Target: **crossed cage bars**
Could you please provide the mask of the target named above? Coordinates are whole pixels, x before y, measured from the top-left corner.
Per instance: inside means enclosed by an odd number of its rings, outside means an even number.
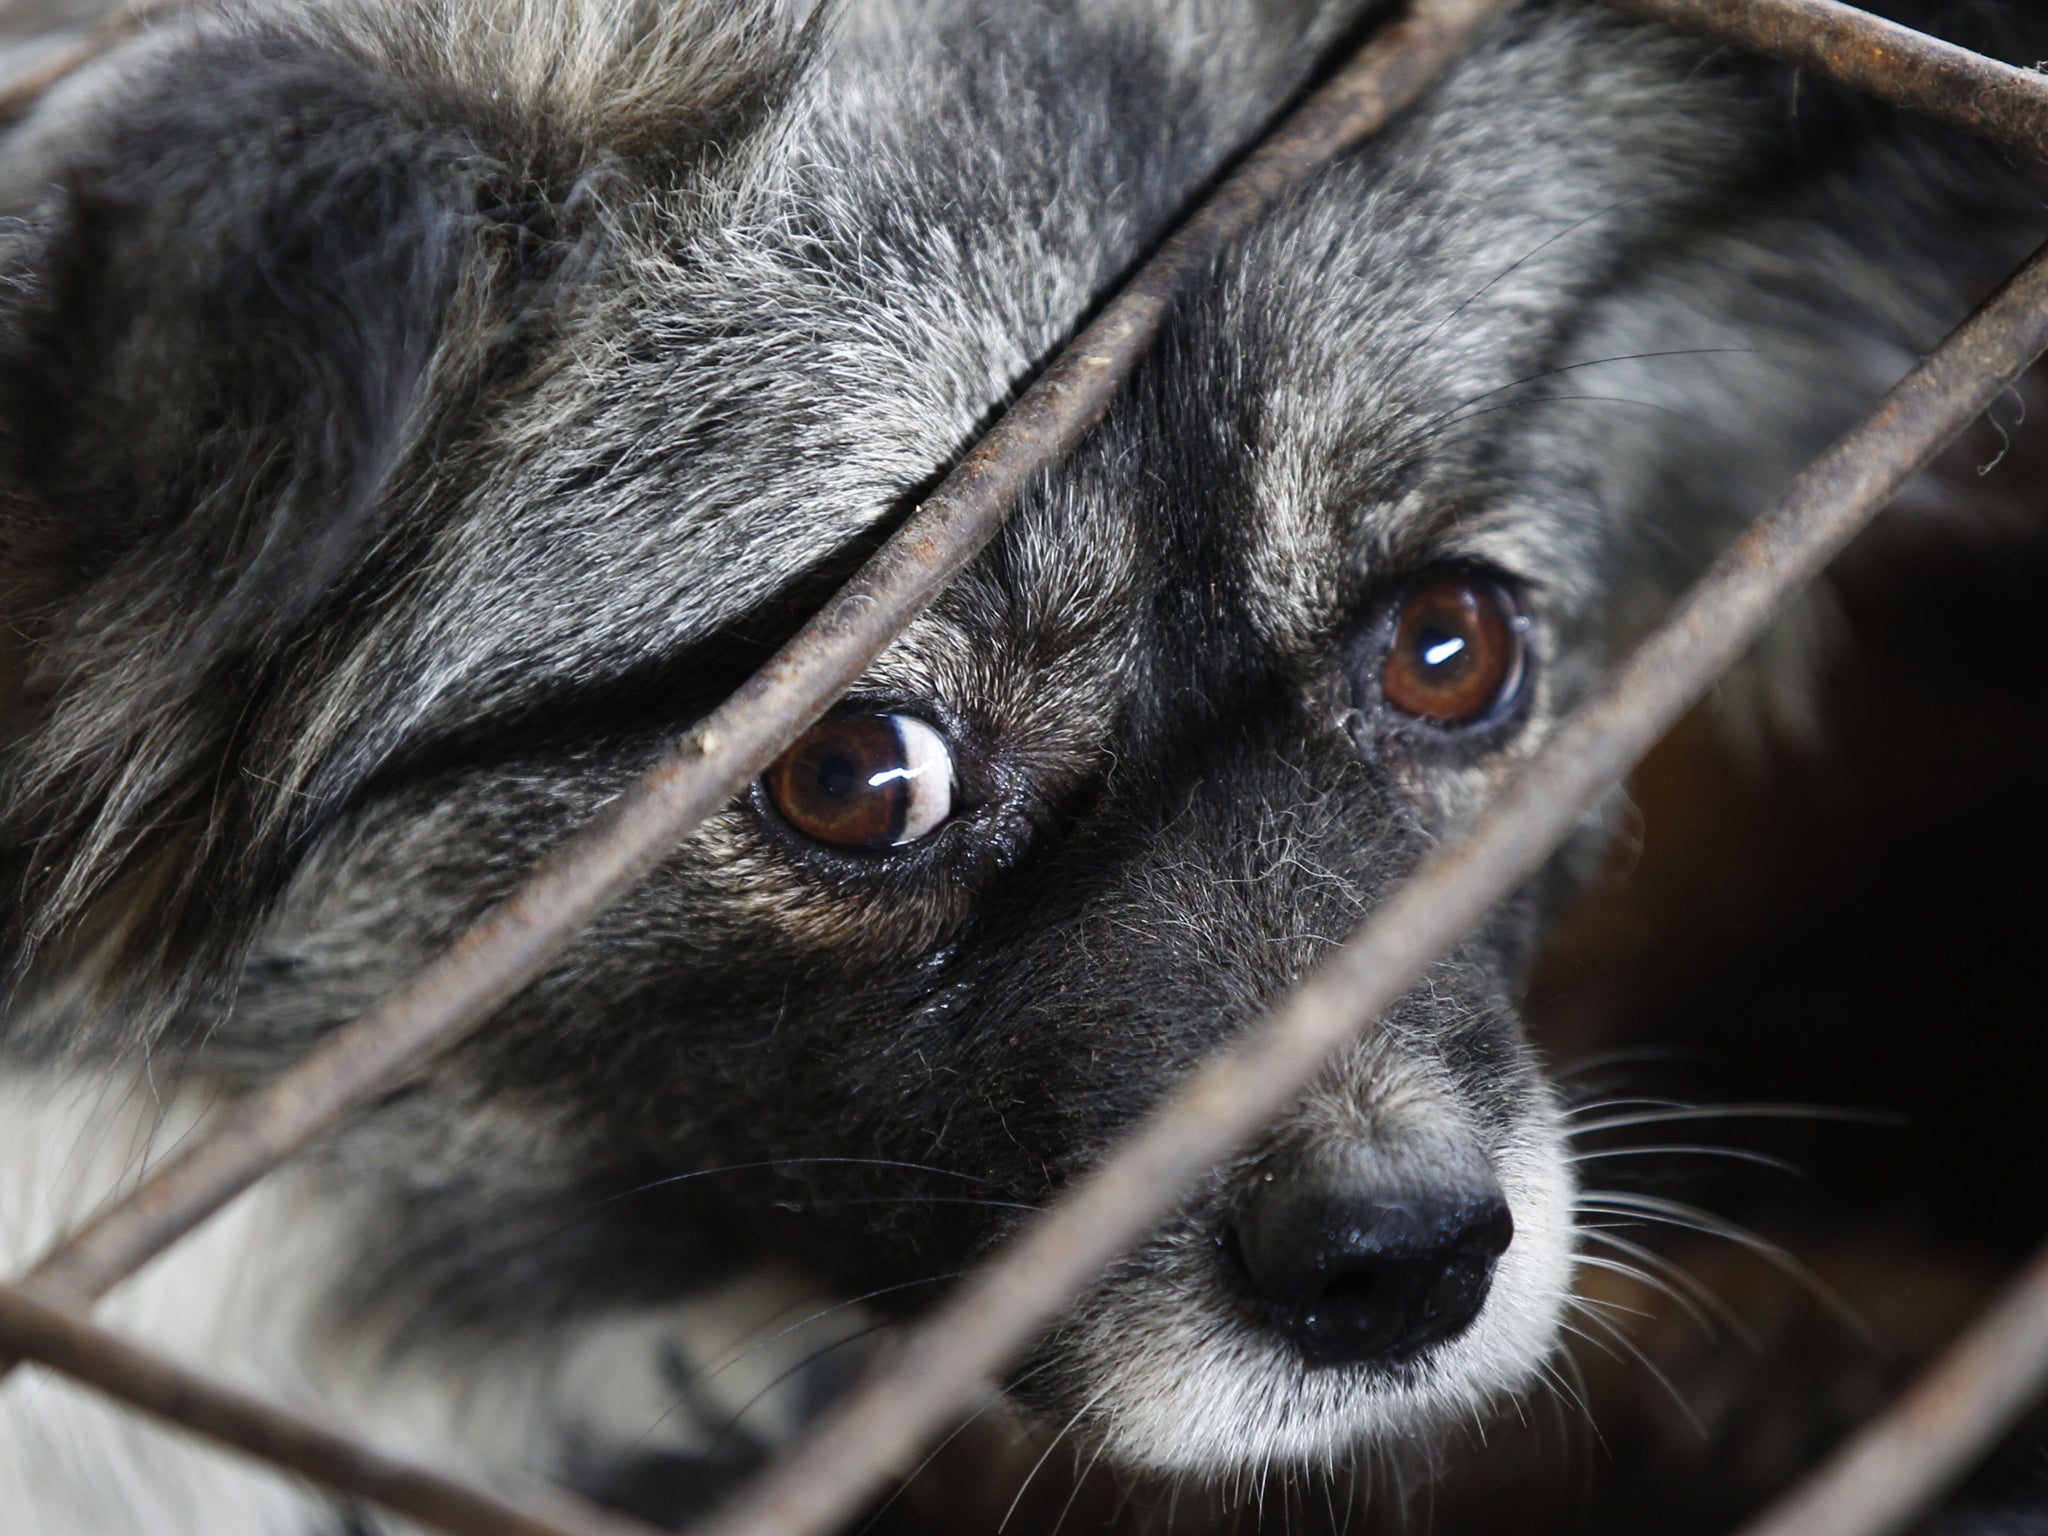
[[[1410,104],[1508,0],[1415,0],[1243,158],[852,579],[763,668],[424,969],[211,1126],[0,1289],[0,1378],[32,1360],[125,1404],[453,1536],[656,1536],[651,1528],[548,1489],[507,1496],[384,1454],[301,1415],[216,1382],[94,1325],[91,1305],[250,1185],[486,1021],[702,820],[734,796],[821,714],[993,536],[1029,478],[1056,464],[1094,425],[1175,304],[1273,201]],[[1779,507],[1753,524],[1456,840],[1448,842],[1246,1039],[1208,1061],[1092,1176],[1063,1193],[931,1315],[790,1455],[692,1536],[818,1536],[903,1470],[1025,1341],[1204,1173],[1288,1103],[1329,1055],[1395,1000],[1494,903],[1526,878],[1860,528],[2048,349],[2048,247],[2044,247],[1800,477]],[[1741,1536],[1881,1536],[1907,1527],[2015,1419],[2048,1380],[2048,1247],[1903,1397]],[[1604,0],[1617,9],[1779,59],[2038,157],[2048,158],[2048,74],[2013,68],[1830,0]],[[0,97],[0,124],[108,41],[102,35]]]

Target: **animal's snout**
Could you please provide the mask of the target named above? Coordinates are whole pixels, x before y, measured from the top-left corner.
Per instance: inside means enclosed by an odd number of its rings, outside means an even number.
[[[1327,1180],[1272,1172],[1253,1187],[1230,1221],[1229,1236],[1266,1317],[1311,1364],[1396,1363],[1463,1332],[1478,1317],[1491,1285],[1495,1264],[1512,1240],[1514,1220],[1492,1175],[1449,1182],[1335,1187]]]

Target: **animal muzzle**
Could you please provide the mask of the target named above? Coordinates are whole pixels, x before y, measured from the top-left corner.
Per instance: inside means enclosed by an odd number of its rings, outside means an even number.
[[[1056,1423],[1083,1412],[1121,1464],[1170,1473],[1332,1463],[1367,1445],[1411,1445],[1526,1388],[1556,1343],[1571,1272],[1570,1185],[1546,1091],[1532,1074],[1490,1069],[1481,1094],[1431,1052],[1438,1039],[1415,1027],[1429,1021],[1411,1009],[1333,1064],[1242,1160],[1219,1172],[1145,1246],[1110,1273],[1051,1344],[1042,1412]]]

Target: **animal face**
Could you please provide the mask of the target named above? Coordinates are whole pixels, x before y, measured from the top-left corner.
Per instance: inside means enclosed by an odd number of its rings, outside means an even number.
[[[192,1079],[240,1082],[293,1056],[419,964],[745,676],[949,464],[1210,173],[1364,16],[1296,4],[859,9],[832,18],[528,4],[510,20],[482,2],[224,12],[120,60],[49,107],[8,152],[0,516],[23,665],[6,765],[18,987],[12,1049],[109,1058],[145,1044]],[[713,818],[488,1029],[325,1150],[314,1173],[374,1242],[335,1287],[338,1316],[497,1336],[700,1290],[774,1262],[891,1312],[912,1310],[1106,1152],[1202,1057],[1246,1030],[1466,817],[1590,685],[1617,637],[1944,319],[1958,282],[1811,210],[1870,169],[1851,154],[1786,175],[1767,78],[1576,7],[1531,6],[1494,31],[1417,113],[1306,188],[1224,261],[1081,451],[1031,489],[997,541],[748,795]],[[1056,1324],[1017,1373],[1016,1397],[1138,1467],[1212,1475],[1413,1438],[1529,1385],[1553,1346],[1569,1285],[1571,1185],[1556,1105],[1514,1008],[1524,967],[1584,848],[1498,913]],[[1903,266],[1921,286],[1884,324],[1837,337],[1815,318]],[[1823,281],[1781,271],[1772,243],[1793,224],[1842,259]],[[2020,233],[1993,222],[1971,261],[1994,267]]]

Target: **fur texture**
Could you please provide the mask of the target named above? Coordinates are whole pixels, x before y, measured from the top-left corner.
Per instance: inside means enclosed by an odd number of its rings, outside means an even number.
[[[1001,538],[857,685],[847,711],[913,715],[950,744],[955,814],[921,841],[855,854],[802,837],[759,791],[720,813],[484,1031],[138,1284],[122,1322],[187,1350],[229,1330],[222,1275],[281,1262],[246,1369],[328,1411],[471,1463],[558,1476],[662,1519],[696,1508],[831,1385],[822,1367],[726,1434],[714,1336],[786,1301],[781,1273],[891,1315],[914,1308],[1116,1140],[1192,1062],[1260,1017],[1539,741],[1632,630],[2043,233],[2030,169],[1752,64],[1564,0],[1520,6],[1411,115],[1321,176],[1226,258],[1080,453],[1034,488]],[[0,921],[9,1135],[96,1168],[64,1209],[35,1207],[47,1168],[8,1159],[11,1263],[135,1167],[114,1154],[294,1057],[418,965],[750,670],[928,487],[1204,183],[1375,10],[1294,0],[734,7],[572,0],[226,4],[164,26],[55,93],[0,145],[0,600],[7,616],[0,779]],[[1053,1328],[1018,1374],[1015,1400],[1132,1467],[1213,1477],[1417,1444],[1531,1386],[1555,1343],[1571,1271],[1570,1187],[1554,1100],[1515,1016],[1517,986],[1542,924],[1599,837],[1593,828]],[[1251,1298],[1227,1234],[1260,1183],[1418,1188],[1457,1167],[1498,1183],[1515,1228],[1471,1326],[1399,1365],[1312,1364]],[[0,1466],[0,1530],[318,1531],[344,1517],[321,1500],[123,1441],[119,1479],[46,1478],[62,1449]],[[1378,680],[1401,595],[1441,572],[1482,574],[1514,595],[1529,657],[1512,704],[1470,729],[1436,729],[1394,710]],[[1973,42],[2032,58],[2017,6],[1947,16]],[[72,1400],[27,1445],[114,1434]],[[774,1345],[796,1359],[857,1329],[835,1312]],[[23,1380],[0,1399],[18,1427],[55,1386]]]

